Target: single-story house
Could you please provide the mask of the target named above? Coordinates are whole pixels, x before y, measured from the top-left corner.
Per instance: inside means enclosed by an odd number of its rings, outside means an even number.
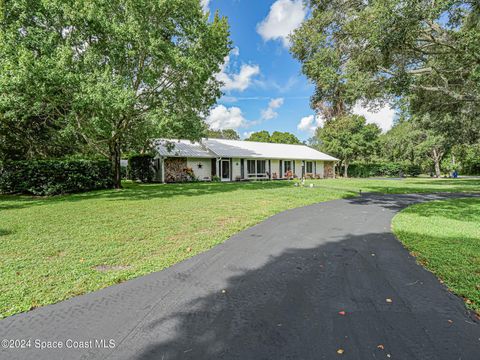
[[[234,181],[268,179],[315,178],[333,178],[335,173],[334,168],[338,159],[309,147],[305,145],[297,145],[218,139],[203,139],[199,142],[192,142],[188,140],[158,139],[154,143],[157,154],[154,162],[158,181],[169,182],[187,181],[194,178],[203,181],[209,181],[216,177],[223,181]]]

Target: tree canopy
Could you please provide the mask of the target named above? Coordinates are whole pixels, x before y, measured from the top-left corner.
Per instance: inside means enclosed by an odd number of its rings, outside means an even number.
[[[240,138],[239,134],[234,130],[232,129],[215,130],[209,129],[207,132],[207,137],[210,138],[228,139],[231,140],[239,140]]]
[[[203,119],[220,94],[220,82],[214,78],[230,49],[228,21],[215,14],[211,22],[204,13],[198,0],[114,0],[106,2],[100,0],[68,2],[53,0],[35,2],[15,0],[5,4],[0,43],[0,122],[0,138],[6,139],[9,129],[22,128],[22,122],[32,127],[32,120],[42,124],[46,134],[52,129],[59,134],[73,132],[86,144],[96,152],[109,157],[115,170],[117,187],[120,182],[119,162],[122,149],[131,139],[147,141],[153,135],[198,139],[205,131]],[[22,137],[20,130],[15,136]]]
[[[375,124],[366,124],[366,120],[363,116],[353,115],[343,115],[326,121],[324,126],[317,128],[315,136],[319,149],[332,155],[339,158],[344,169],[344,177],[348,177],[348,167],[352,161],[363,159],[367,159],[376,153],[378,146],[378,137],[381,131],[379,127]]]
[[[312,107],[323,114],[327,119],[347,112],[352,105],[361,100],[373,102],[396,101],[401,97],[408,102],[412,113],[422,115],[429,114],[433,125],[441,125],[447,114],[455,119],[456,127],[442,127],[442,131],[453,130],[448,136],[456,136],[459,141],[464,141],[459,132],[468,132],[473,122],[478,119],[480,103],[480,26],[480,5],[479,1],[383,0],[363,1],[325,0],[308,0],[311,16],[293,33],[291,53],[302,62],[302,71],[316,86],[312,101]]]
[[[263,131],[255,132],[250,135],[249,138],[245,139],[247,141],[252,141],[272,143],[295,144],[301,144],[300,140],[293,134],[288,132],[284,132],[274,131],[271,135],[268,131],[264,130]]]

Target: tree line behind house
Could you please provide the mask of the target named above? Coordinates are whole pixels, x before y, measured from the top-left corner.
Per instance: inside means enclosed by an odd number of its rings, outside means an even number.
[[[301,62],[303,74],[316,86],[310,103],[324,124],[317,131],[312,141],[315,146],[340,158],[345,176],[354,161],[366,163],[381,160],[405,163],[420,166],[423,171],[437,176],[455,170],[463,173],[480,174],[480,1],[423,1],[391,0],[366,2],[335,0],[329,1],[307,0],[310,15],[291,36],[292,46],[290,50],[293,56]],[[382,135],[373,125],[366,125],[364,119],[353,114],[353,109],[360,104],[376,108],[389,104],[398,110],[399,116],[393,129]]]

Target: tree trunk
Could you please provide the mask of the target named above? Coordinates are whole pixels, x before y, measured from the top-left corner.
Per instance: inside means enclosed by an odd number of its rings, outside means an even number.
[[[117,138],[110,146],[110,159],[112,167],[113,177],[114,188],[116,189],[120,189],[122,188],[121,179],[121,162],[120,164],[121,156],[121,151],[120,142]]]
[[[348,178],[348,165],[349,167],[348,161],[345,160],[344,163],[344,178]]]
[[[434,148],[432,151],[432,158],[434,162],[435,172],[435,176],[438,178],[442,177],[441,176],[440,161],[441,157],[438,151]]]

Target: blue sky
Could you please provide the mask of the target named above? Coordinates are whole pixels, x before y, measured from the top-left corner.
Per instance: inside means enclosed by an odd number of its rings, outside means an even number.
[[[225,94],[212,110],[207,122],[214,129],[234,128],[243,138],[251,132],[263,130],[292,132],[304,141],[311,137],[316,126],[321,126],[322,121],[309,106],[309,99],[315,89],[301,73],[300,64],[290,55],[287,35],[297,27],[307,15],[307,11],[303,6],[302,0],[201,0],[205,10],[212,13],[218,10],[221,15],[227,17],[231,28],[231,38],[234,48],[228,57],[218,78],[225,83],[223,90]],[[369,122],[376,122],[385,130],[389,128],[393,119],[393,111],[388,108],[383,108],[377,113],[373,113],[359,105],[355,107],[355,112],[366,116]]]

